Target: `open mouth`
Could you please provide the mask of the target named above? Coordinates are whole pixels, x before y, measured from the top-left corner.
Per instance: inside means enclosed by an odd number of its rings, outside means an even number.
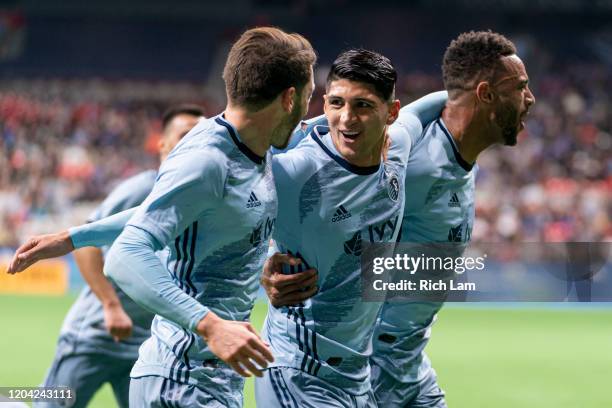
[[[525,128],[525,120],[526,116],[530,113],[528,111],[524,111],[519,117],[519,126],[521,130]]]
[[[360,132],[354,131],[340,131],[344,138],[352,140],[355,140],[360,134]]]

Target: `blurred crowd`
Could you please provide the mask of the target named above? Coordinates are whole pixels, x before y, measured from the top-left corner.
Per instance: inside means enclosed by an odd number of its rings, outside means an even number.
[[[112,188],[119,181],[142,170],[158,167],[157,146],[161,129],[161,115],[169,104],[188,102],[198,103],[207,111],[208,101],[202,99],[202,84],[180,83],[152,83],[132,81],[112,81],[92,80],[22,80],[0,81],[0,246],[15,246],[31,234],[51,231],[85,221],[89,212]]]
[[[158,167],[157,148],[162,110],[175,103],[189,102],[201,104],[208,114],[215,114],[224,102],[205,97],[205,85],[197,83],[84,80],[0,80],[0,246],[16,246],[31,234],[52,231],[82,222],[91,210],[120,180],[144,169]],[[484,153],[478,160],[477,215],[472,238],[479,242],[592,241],[612,240],[611,212],[612,162],[612,71],[602,66],[577,65],[532,79],[532,87],[537,99],[516,147],[495,147]],[[438,75],[414,73],[401,77],[397,93],[404,104],[428,92],[441,89],[442,85]],[[322,86],[318,86],[309,115],[322,113],[321,93]]]

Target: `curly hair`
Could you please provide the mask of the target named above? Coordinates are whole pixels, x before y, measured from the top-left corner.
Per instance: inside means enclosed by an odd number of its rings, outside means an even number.
[[[479,81],[487,80],[491,81],[495,75],[496,68],[500,66],[500,58],[516,54],[516,47],[511,41],[501,34],[489,31],[472,31],[460,34],[456,39],[452,41],[446,50],[443,59],[442,71],[444,84],[447,91],[468,90],[473,89]]]

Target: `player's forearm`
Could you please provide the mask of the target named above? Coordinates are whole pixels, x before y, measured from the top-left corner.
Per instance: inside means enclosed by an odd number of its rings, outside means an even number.
[[[115,239],[119,236],[125,225],[136,211],[137,207],[118,213],[95,222],[73,227],[68,230],[73,244],[75,248],[81,248],[90,246],[99,247],[112,244]]]
[[[87,247],[76,250],[73,254],[80,272],[84,279],[105,308],[111,307],[122,306],[113,286],[104,275],[103,270],[104,260],[102,250],[92,247]]]
[[[117,239],[108,253],[104,267],[104,273],[108,276],[127,294],[136,302],[145,308],[176,323],[184,328],[195,331],[199,322],[205,317],[209,309],[185,293],[175,284],[170,275],[155,254],[156,250],[160,249],[155,240],[150,234],[138,228],[128,225]]]
[[[448,96],[447,91],[440,91],[428,94],[403,107],[400,111],[400,116],[407,114],[412,114],[416,116],[424,127],[429,123],[438,117],[445,106]]]

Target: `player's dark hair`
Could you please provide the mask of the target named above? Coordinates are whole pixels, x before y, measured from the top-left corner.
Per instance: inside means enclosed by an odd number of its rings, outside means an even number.
[[[330,83],[335,80],[342,79],[366,83],[372,85],[377,95],[386,101],[391,101],[394,97],[395,86],[397,79],[397,73],[390,60],[386,57],[373,51],[362,49],[351,49],[340,54],[333,63],[327,78],[326,87],[329,88]]]
[[[311,76],[310,71],[316,60],[316,55],[309,41],[299,34],[293,33],[286,33],[278,28],[270,27],[261,27],[248,30],[234,43],[229,53],[223,72],[227,95],[230,102],[239,106],[243,106],[252,111],[257,111],[269,105],[282,91],[294,86],[299,93],[310,80]]]
[[[169,107],[163,114],[162,119],[162,129],[166,129],[170,122],[177,116],[183,114],[190,115],[198,117],[203,116],[203,111],[201,107],[197,105],[191,104],[182,104]]]
[[[447,91],[468,90],[474,89],[479,81],[491,81],[495,78],[496,69],[501,66],[500,58],[516,54],[516,47],[511,41],[501,34],[489,31],[472,31],[460,34],[456,39],[452,41],[446,50],[443,58],[442,71],[444,84]]]

